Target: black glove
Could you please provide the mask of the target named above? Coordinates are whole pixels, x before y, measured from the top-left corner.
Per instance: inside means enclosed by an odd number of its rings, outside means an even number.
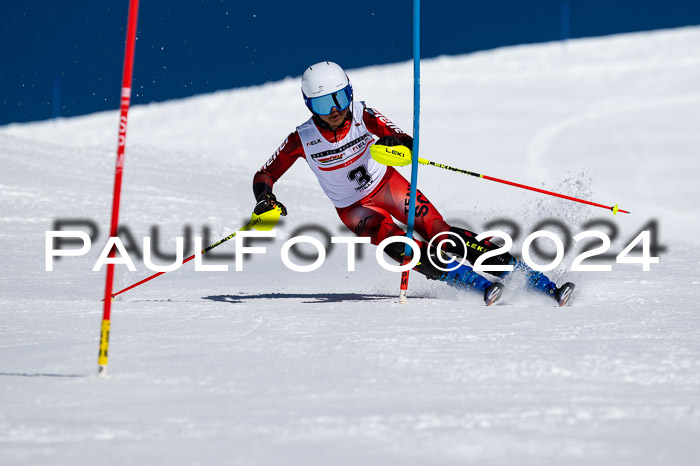
[[[376,144],[380,145],[389,146],[394,146],[401,145],[405,144],[397,137],[393,136],[383,136],[376,141]]]
[[[281,215],[286,216],[287,214],[287,209],[281,202],[277,201],[276,196],[271,192],[263,192],[256,198],[257,202],[254,208],[254,214],[259,215],[273,209],[277,206],[279,206],[281,210]]]

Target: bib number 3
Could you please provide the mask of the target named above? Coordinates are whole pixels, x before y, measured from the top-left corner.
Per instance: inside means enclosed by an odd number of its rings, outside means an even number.
[[[371,181],[371,175],[367,171],[366,165],[361,165],[354,169],[349,172],[347,176],[350,181],[356,181],[361,188]]]

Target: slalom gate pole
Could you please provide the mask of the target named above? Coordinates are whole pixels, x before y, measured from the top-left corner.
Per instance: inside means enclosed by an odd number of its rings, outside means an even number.
[[[409,240],[413,238],[417,189],[418,164],[419,136],[420,92],[420,0],[413,0],[413,54],[414,76],[414,115],[413,124],[413,151],[416,155],[415,159],[412,164],[409,203],[408,219],[406,236]],[[409,276],[409,270],[402,271],[399,298],[399,303],[404,304],[407,302],[407,292]],[[409,263],[412,255],[412,251],[410,245],[406,244],[404,252],[404,259],[403,266]]]
[[[259,215],[254,214],[252,219],[243,227],[224,238],[202,250],[201,255],[209,251],[235,237],[238,232],[247,231],[253,228],[264,231],[268,231],[274,227],[279,219],[281,212],[281,208],[277,207],[272,210]],[[111,294],[111,299],[123,293],[139,286],[167,272],[163,271],[154,274],[121,290]],[[183,260],[182,264],[189,262],[197,256],[194,254]]]
[[[130,102],[135,43],[137,26],[139,0],[130,0],[129,7],[121,95],[117,155],[110,230],[110,237],[116,237],[117,233],[123,168],[125,155],[125,149],[127,122],[128,113]],[[106,280],[98,359],[98,375],[102,377],[106,376],[110,330],[111,308],[111,298],[114,275],[114,262],[107,264]],[[115,256],[115,249],[113,246],[108,257],[112,260]]]
[[[609,206],[537,188],[465,170],[434,162],[418,157],[412,157],[410,148],[403,146],[384,146],[373,144],[370,149],[372,158],[378,162],[390,166],[404,166],[412,163],[416,163],[433,166],[451,171],[505,184],[516,187],[549,195],[572,201],[611,210],[615,216],[618,212],[630,214],[630,212],[619,208],[617,204],[613,206]]]

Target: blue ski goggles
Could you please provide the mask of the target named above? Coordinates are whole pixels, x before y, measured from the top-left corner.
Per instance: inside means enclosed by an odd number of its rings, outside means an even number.
[[[342,89],[331,94],[313,98],[309,98],[304,95],[306,105],[314,114],[321,115],[329,115],[334,107],[341,111],[345,110],[350,104],[352,102],[353,94],[352,86],[350,84]]]

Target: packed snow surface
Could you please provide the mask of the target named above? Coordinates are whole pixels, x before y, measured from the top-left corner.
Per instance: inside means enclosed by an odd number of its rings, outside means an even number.
[[[268,250],[244,262],[244,271],[235,272],[233,240],[205,255],[206,265],[228,265],[228,272],[195,272],[193,262],[123,294],[113,303],[108,378],[95,375],[105,273],[91,271],[107,239],[116,154],[117,112],[0,127],[0,464],[104,465],[145,464],[327,465],[488,464],[694,464],[700,454],[700,320],[698,316],[700,200],[700,28],[674,30],[517,47],[422,61],[421,155],[429,160],[629,210],[628,216],[430,167],[420,167],[418,186],[450,222],[479,231],[500,228],[513,236],[517,255],[527,234],[542,228],[556,233],[569,247],[562,263],[548,274],[557,281],[570,280],[578,285],[569,307],[559,309],[551,299],[527,292],[515,276],[498,306],[485,307],[480,296],[455,290],[412,273],[407,305],[397,304],[399,276],[378,266],[372,245],[365,248],[354,272],[348,272],[345,246],[335,245],[321,268],[308,274],[289,271],[279,258],[283,242],[295,235],[349,236],[303,160],[298,162],[274,188],[290,213],[274,230],[278,238],[255,244]],[[120,221],[125,244],[142,251],[146,235],[164,252],[174,254],[177,236],[205,236],[209,245],[246,224],[253,206],[251,177],[295,127],[308,117],[295,79],[130,109]],[[410,133],[412,126],[412,64],[403,63],[349,71],[356,95]],[[63,230],[98,228],[89,254],[53,260],[53,272],[46,271],[46,234],[60,222]],[[572,236],[587,230],[603,230],[612,240],[608,260],[583,263],[612,265],[610,272],[573,272],[570,266],[582,249]],[[639,264],[616,264],[615,257],[643,229],[650,230],[659,262],[645,272]],[[115,292],[153,273],[135,253],[136,272],[116,266]]]

